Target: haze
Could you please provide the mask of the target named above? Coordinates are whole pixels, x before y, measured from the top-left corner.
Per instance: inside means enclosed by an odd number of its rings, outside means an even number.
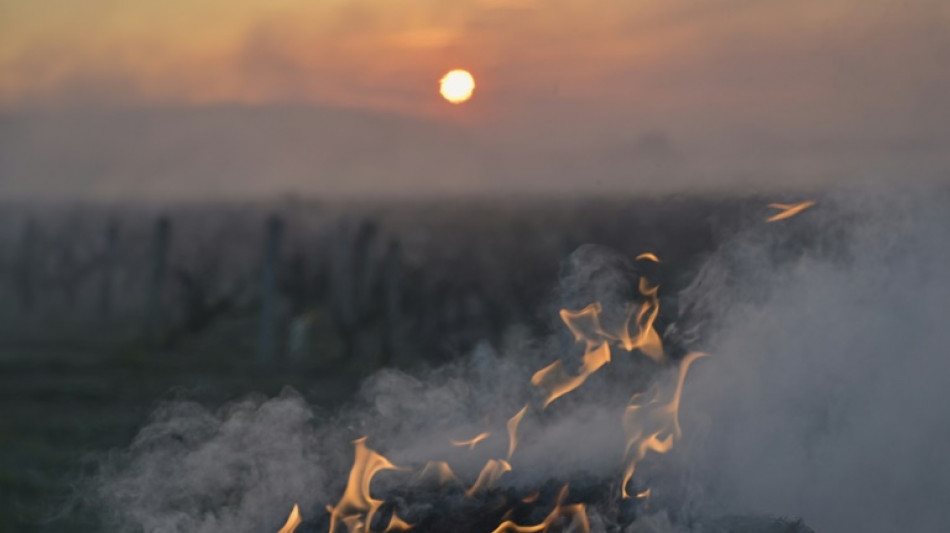
[[[273,196],[278,194],[415,196],[429,194],[520,192],[604,194],[619,192],[813,187],[821,184],[888,180],[945,181],[950,167],[950,6],[939,0],[863,2],[855,0],[760,2],[737,0],[647,2],[556,0],[400,0],[271,1],[146,2],[0,0],[0,198],[81,199],[176,199]],[[479,82],[477,96],[463,106],[449,106],[438,96],[437,79],[450,68],[468,68]]]

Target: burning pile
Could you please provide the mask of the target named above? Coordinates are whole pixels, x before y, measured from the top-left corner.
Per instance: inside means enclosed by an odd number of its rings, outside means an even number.
[[[372,405],[315,427],[309,406],[299,397],[239,405],[219,416],[191,406],[176,406],[181,412],[162,413],[133,443],[132,464],[104,483],[105,494],[123,525],[131,523],[145,531],[189,531],[254,530],[274,519],[271,512],[300,498],[279,533],[377,533],[401,531],[482,533],[593,532],[665,533],[808,532],[802,525],[756,518],[718,519],[697,525],[683,487],[667,487],[668,476],[654,476],[654,461],[671,451],[683,435],[678,415],[689,369],[706,354],[685,351],[659,335],[661,291],[652,272],[661,262],[653,252],[637,255],[638,270],[625,258],[614,264],[611,256],[591,257],[600,251],[584,247],[572,256],[568,288],[583,287],[563,296],[560,331],[572,341],[552,343],[553,350],[527,350],[520,360],[471,357],[471,366],[451,365],[434,370],[428,384],[396,371],[382,371],[365,383],[361,393]],[[771,206],[782,211],[767,221],[783,220],[809,207],[810,203]],[[349,439],[359,435],[345,461],[336,455]],[[321,492],[345,476],[341,496]],[[565,345],[572,348],[568,357],[547,358]]]
[[[361,533],[402,531],[416,527],[426,531],[478,531],[480,526],[495,533],[572,532],[590,532],[591,526],[586,504],[572,499],[569,485],[545,486],[527,495],[497,486],[499,480],[517,467],[517,452],[522,421],[527,417],[537,417],[554,402],[582,386],[590,376],[610,363],[615,351],[639,352],[660,366],[678,366],[678,378],[669,386],[656,385],[650,390],[633,394],[619,422],[624,432],[623,465],[618,465],[619,477],[614,493],[602,499],[616,502],[615,512],[638,507],[624,504],[626,500],[643,502],[650,498],[651,488],[635,482],[636,467],[652,452],[662,454],[669,451],[681,436],[678,411],[684,384],[691,365],[706,354],[691,352],[676,363],[666,356],[660,336],[654,326],[659,313],[658,286],[651,285],[647,277],[640,277],[638,290],[641,301],[628,304],[622,325],[612,332],[602,324],[603,306],[596,302],[576,311],[562,309],[559,316],[584,350],[576,369],[569,369],[560,359],[536,371],[529,381],[539,394],[539,401],[525,405],[507,420],[507,455],[487,460],[475,479],[461,480],[447,461],[430,461],[416,467],[398,467],[367,445],[367,436],[354,441],[355,457],[344,492],[337,504],[327,507],[329,532]],[[408,485],[383,499],[375,497],[371,485],[375,475],[386,470],[401,472]],[[433,505],[446,504],[445,500],[455,500],[449,506],[454,509],[468,509],[463,524],[441,524],[431,511]],[[469,439],[449,441],[453,446],[473,449],[491,436],[491,431],[484,431]],[[301,522],[299,509],[295,506],[281,533],[293,533]],[[643,253],[636,259],[659,263],[659,259],[652,253]],[[414,504],[423,493],[431,502],[426,507]],[[538,509],[545,509],[545,514],[538,519]]]

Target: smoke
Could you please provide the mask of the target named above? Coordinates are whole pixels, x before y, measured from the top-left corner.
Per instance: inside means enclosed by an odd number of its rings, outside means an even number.
[[[842,217],[841,209],[795,220],[817,233],[834,233],[844,217],[851,221],[845,241],[830,253],[800,251],[793,259],[776,262],[773,245],[793,246],[781,231],[771,231],[769,239],[746,238],[727,247],[707,264],[702,277],[685,296],[711,320],[706,348],[715,355],[697,365],[687,383],[682,416],[689,435],[681,456],[705,493],[703,503],[710,511],[802,516],[817,531],[943,531],[950,516],[941,501],[950,491],[950,464],[945,451],[950,432],[945,390],[950,377],[950,332],[945,326],[950,306],[950,251],[946,238],[950,225],[946,191],[928,191],[929,198],[891,190],[885,195],[837,200],[852,216]]]
[[[313,412],[299,396],[289,392],[271,400],[247,399],[230,405],[215,413],[191,402],[173,402],[160,408],[136,438],[128,451],[112,458],[97,481],[94,496],[100,503],[105,519],[119,530],[139,530],[151,532],[182,532],[263,531],[272,525],[273,512],[288,512],[293,502],[300,500],[302,505],[312,505],[326,498],[326,478],[317,466],[317,433],[312,430]]]
[[[669,333],[712,355],[697,362],[686,381],[681,417],[685,435],[670,455],[650,456],[636,476],[650,481],[659,511],[639,518],[633,531],[736,530],[735,524],[759,524],[744,529],[783,531],[782,523],[755,516],[800,516],[817,531],[938,531],[948,517],[939,499],[950,491],[950,463],[941,452],[950,435],[943,390],[950,375],[950,334],[945,327],[950,291],[947,196],[929,191],[927,195],[831,196],[796,218],[770,225],[758,219],[706,261],[680,299],[681,319]],[[353,458],[352,439],[368,435],[368,445],[407,470],[381,472],[372,486],[377,497],[418,483],[417,470],[428,460],[446,460],[461,479],[472,482],[487,459],[507,457],[507,419],[528,404],[510,474],[503,476],[502,485],[529,489],[554,479],[583,487],[586,480],[615,489],[623,469],[621,414],[629,395],[671,375],[642,355],[617,351],[610,365],[591,376],[584,385],[543,410],[529,381],[533,372],[559,358],[569,368],[582,351],[563,326],[555,326],[548,337],[510,344],[499,353],[484,344],[465,359],[413,375],[387,368],[365,380],[350,406],[332,416],[318,413],[292,391],[273,399],[251,398],[214,411],[186,402],[162,406],[128,449],[112,456],[93,485],[93,497],[114,529],[153,532],[267,531],[277,529],[296,501],[307,519],[338,500]],[[561,304],[576,308],[591,298],[604,300],[606,314],[634,291],[639,265],[608,250],[587,245],[567,260],[557,295]],[[449,439],[466,440],[485,430],[492,434],[473,449],[451,446]],[[591,508],[593,529],[606,530],[605,519]]]

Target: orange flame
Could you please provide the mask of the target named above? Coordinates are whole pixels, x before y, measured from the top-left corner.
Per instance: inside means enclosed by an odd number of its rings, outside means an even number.
[[[794,216],[806,209],[815,205],[815,201],[806,201],[796,204],[771,203],[768,207],[781,210],[780,212],[766,219],[766,222],[773,222],[789,218]]]
[[[488,432],[484,432],[479,434],[473,438],[468,440],[460,441],[450,439],[450,443],[454,446],[461,447],[467,446],[470,450],[474,448],[478,443],[488,438],[491,434]]]
[[[625,350],[630,351],[637,349],[658,363],[665,359],[662,342],[659,335],[654,328],[654,324],[659,312],[658,286],[649,287],[646,278],[640,277],[638,290],[646,298],[637,311],[635,321],[638,331],[636,338],[631,337],[629,331],[629,324],[633,318],[633,306],[628,311],[627,318],[618,339]]]
[[[646,456],[647,452],[667,453],[673,446],[674,440],[680,438],[682,434],[678,415],[682,392],[686,376],[693,362],[707,354],[699,352],[690,352],[680,364],[676,386],[670,399],[665,403],[658,403],[655,398],[646,404],[635,404],[641,395],[635,395],[623,414],[622,422],[627,438],[625,456],[628,462],[625,469],[621,487],[622,498],[630,498],[627,488],[637,465]],[[652,432],[647,433],[645,427],[652,427]]]
[[[530,533],[547,532],[563,518],[571,520],[561,531],[569,532],[590,533],[590,525],[584,504],[562,505],[568,494],[568,486],[564,485],[560,491],[554,508],[540,524],[529,526],[520,526],[509,520],[504,520],[492,533]]]
[[[602,342],[593,348],[589,347],[582,359],[581,367],[578,374],[574,376],[569,375],[563,368],[561,362],[557,361],[535,373],[531,379],[531,384],[547,392],[542,406],[546,407],[556,399],[580,387],[591,374],[610,361],[610,348],[606,342]]]
[[[390,521],[388,525],[384,531],[384,533],[388,533],[394,531],[405,531],[410,529],[414,526],[406,522],[398,517],[394,511],[391,517]]]
[[[293,533],[301,523],[302,521],[300,514],[298,505],[294,504],[291,512],[285,524],[277,533]]]
[[[575,339],[579,342],[586,342],[588,346],[602,343],[604,337],[608,336],[601,326],[599,318],[602,308],[601,303],[593,303],[579,311],[574,312],[563,309],[559,312],[561,319],[574,335]]]
[[[657,263],[661,263],[660,259],[654,254],[649,252],[645,252],[647,253],[642,253],[636,256],[635,260],[639,260],[643,259],[651,261]]]
[[[354,441],[355,449],[355,457],[353,466],[349,474],[348,481],[342,497],[336,506],[327,506],[331,514],[330,521],[330,533],[336,532],[340,522],[344,524],[350,533],[364,532],[368,529],[373,516],[384,501],[372,499],[370,492],[370,482],[376,473],[383,470],[393,470],[398,469],[388,459],[366,446],[367,437],[363,437]]]
[[[665,359],[662,341],[654,326],[659,313],[658,286],[650,287],[645,277],[640,277],[638,290],[645,299],[636,313],[635,320],[638,329],[636,337],[630,335],[630,324],[634,317],[634,308],[630,307],[626,318],[618,335],[612,335],[605,331],[601,325],[599,315],[603,307],[598,303],[594,303],[577,312],[572,312],[562,308],[560,313],[561,318],[573,334],[576,341],[585,343],[586,347],[581,366],[576,375],[569,375],[559,360],[536,372],[531,379],[531,383],[546,392],[543,404],[545,408],[556,399],[580,387],[588,377],[611,360],[610,341],[618,341],[625,350],[630,351],[637,349],[658,363]]]
[[[539,498],[540,496],[540,492],[535,492],[525,497],[520,500],[524,503],[528,504],[536,502]]]
[[[479,492],[492,486],[497,482],[504,473],[511,471],[511,466],[507,461],[498,459],[489,459],[486,463],[475,482],[465,493],[468,496],[473,496]]]
[[[517,429],[527,410],[528,405],[525,405],[521,410],[508,420],[507,427],[509,438],[509,442],[507,458],[510,461],[517,446],[518,439],[517,438]]]
[[[444,485],[454,481],[458,481],[457,477],[451,469],[447,462],[443,461],[428,461],[422,470],[419,475],[420,479],[434,475],[440,485]]]

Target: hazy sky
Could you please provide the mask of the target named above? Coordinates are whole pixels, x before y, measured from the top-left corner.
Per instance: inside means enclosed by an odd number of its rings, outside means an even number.
[[[632,189],[666,186],[690,187],[716,183],[802,183],[828,179],[948,176],[950,129],[950,4],[940,0],[654,1],[606,0],[257,0],[141,0],[0,0],[0,194],[118,196],[279,192],[402,192],[407,188],[448,191],[509,187],[537,190]],[[455,107],[441,100],[435,88],[440,75],[454,66],[471,70],[478,84],[474,100]],[[266,179],[239,170],[249,165],[254,170],[274,169]],[[229,177],[214,176],[219,164]]]

